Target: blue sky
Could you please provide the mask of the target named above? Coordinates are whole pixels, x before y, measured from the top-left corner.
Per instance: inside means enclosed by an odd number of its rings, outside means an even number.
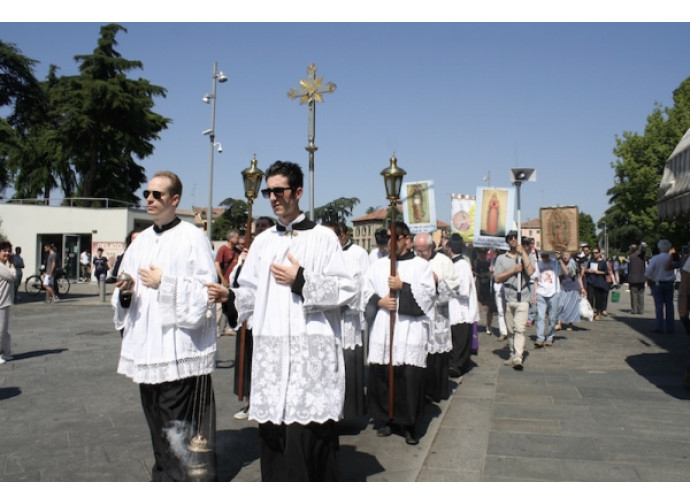
[[[690,37],[690,23],[511,23],[346,23],[324,22],[302,23],[156,23],[119,21],[128,31],[119,33],[117,50],[127,59],[140,60],[145,67],[130,78],[142,77],[167,89],[167,98],[157,100],[155,111],[174,120],[157,143],[154,155],[142,161],[148,175],[165,168],[179,173],[185,186],[181,208],[209,205],[209,139],[200,133],[211,126],[211,108],[200,100],[205,93],[211,93],[213,61],[229,78],[217,87],[216,136],[224,151],[214,157],[213,205],[228,197],[243,198],[240,172],[249,166],[254,153],[263,171],[276,159],[296,161],[304,168],[306,185],[302,208],[308,211],[307,107],[285,95],[305,77],[308,64],[315,62],[318,75],[338,88],[316,107],[315,207],[342,196],[360,198],[353,216],[363,215],[368,207],[387,206],[381,173],[394,153],[407,175],[405,182],[434,180],[437,217],[450,223],[450,193],[474,193],[489,173],[492,187],[510,187],[510,169],[521,165],[536,168],[537,181],[523,184],[521,191],[521,220],[539,217],[539,207],[575,205],[598,221],[608,206],[607,190],[612,186],[615,137],[627,130],[641,132],[656,102],[671,107],[673,91],[690,73],[684,50]],[[73,55],[92,53],[104,22],[0,23],[0,40],[16,44],[26,56],[40,61],[34,73],[44,79],[49,63],[58,65],[62,74],[77,73]],[[253,214],[272,214],[266,200],[258,199]]]

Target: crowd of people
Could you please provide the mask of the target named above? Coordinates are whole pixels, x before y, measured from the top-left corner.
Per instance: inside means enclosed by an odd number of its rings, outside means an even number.
[[[126,250],[116,261],[117,278],[111,302],[122,343],[117,371],[139,384],[139,397],[150,432],[154,456],[152,481],[216,480],[215,430],[216,410],[212,377],[216,364],[217,338],[230,330],[236,337],[235,393],[247,401],[234,417],[258,422],[262,481],[337,481],[339,432],[347,420],[372,419],[377,436],[384,438],[397,434],[409,445],[419,444],[421,420],[428,405],[448,400],[453,389],[471,369],[479,334],[485,333],[507,343],[507,366],[523,370],[528,326],[536,325],[535,349],[553,346],[556,330],[571,330],[581,320],[582,305],[591,305],[595,321],[607,316],[609,291],[620,286],[621,274],[628,278],[631,294],[631,315],[643,312],[644,288],[650,287],[655,303],[656,332],[674,332],[674,288],[681,284],[679,315],[690,330],[686,300],[690,281],[690,268],[667,240],[661,240],[649,261],[644,247],[632,246],[628,257],[617,266],[583,242],[578,253],[537,251],[533,240],[510,230],[503,250],[468,247],[456,232],[437,244],[427,232],[413,236],[404,221],[376,232],[377,247],[369,253],[354,243],[344,222],[313,223],[298,207],[304,188],[302,169],[294,163],[278,161],[268,169],[262,195],[270,201],[275,218],[259,217],[250,242],[234,229],[227,234],[227,242],[216,253],[202,231],[175,216],[183,188],[176,174],[162,170],[149,179],[143,198],[155,225],[128,236]],[[9,242],[1,242],[0,253],[0,365],[11,358],[8,311],[16,291],[19,264]],[[98,257],[83,261],[82,277],[91,268],[103,271]]]

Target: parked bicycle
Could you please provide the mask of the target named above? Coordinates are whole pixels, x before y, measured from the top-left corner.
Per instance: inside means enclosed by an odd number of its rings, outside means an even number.
[[[56,273],[54,283],[55,295],[59,297],[68,294],[71,286],[67,273],[64,269],[59,269]],[[43,273],[32,275],[25,280],[25,289],[28,294],[35,296],[39,295],[42,291],[46,291],[43,285]]]

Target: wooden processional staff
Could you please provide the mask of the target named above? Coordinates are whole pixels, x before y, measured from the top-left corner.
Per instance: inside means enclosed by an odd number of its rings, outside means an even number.
[[[390,165],[380,173],[384,178],[384,180],[387,198],[390,202],[390,214],[391,218],[390,227],[390,276],[396,276],[396,271],[397,241],[395,224],[397,207],[403,178],[406,172],[397,166],[397,159],[395,153],[390,159]],[[393,421],[394,413],[394,391],[395,387],[394,378],[393,352],[394,336],[394,332],[396,320],[396,311],[389,312],[390,318],[389,351],[389,419]],[[389,295],[392,299],[396,297],[395,293],[391,290]]]
[[[258,194],[264,174],[257,166],[256,156],[254,155],[250,167],[242,171],[243,182],[245,189],[245,194],[248,204],[248,213],[245,236],[245,248],[248,249],[251,244],[252,212],[253,202]],[[239,401],[244,401],[244,396],[243,390],[244,384],[244,371],[246,336],[246,320],[242,325],[240,333],[238,372],[238,397]]]

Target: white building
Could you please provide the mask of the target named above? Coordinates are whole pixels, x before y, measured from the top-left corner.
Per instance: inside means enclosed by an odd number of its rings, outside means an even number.
[[[18,246],[22,248],[22,256],[25,263],[24,278],[39,272],[44,260],[43,247],[47,244],[54,244],[62,264],[72,280],[77,280],[79,273],[79,255],[84,249],[88,250],[92,258],[99,247],[103,248],[110,267],[114,266],[116,257],[124,251],[126,235],[133,229],[141,230],[153,224],[152,219],[143,208],[91,208],[71,206],[49,206],[41,204],[29,204],[7,203],[0,205],[0,230],[12,244],[13,249]],[[178,215],[181,219],[203,227],[203,223],[199,223],[192,211],[179,211]]]

